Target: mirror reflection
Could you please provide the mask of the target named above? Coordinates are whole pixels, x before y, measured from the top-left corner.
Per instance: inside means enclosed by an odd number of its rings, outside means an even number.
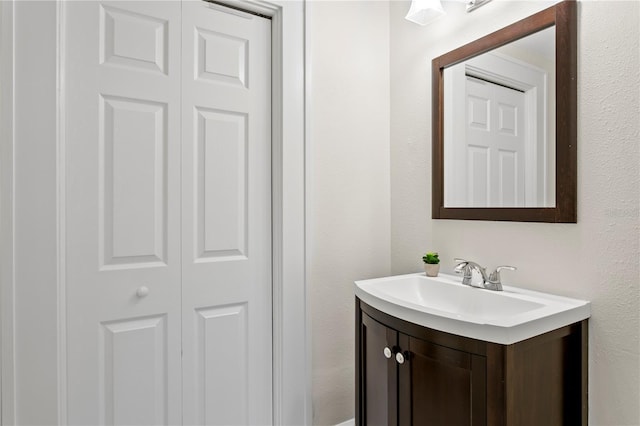
[[[444,141],[444,207],[555,207],[555,126],[556,100],[555,27],[551,27],[444,69],[443,129]]]

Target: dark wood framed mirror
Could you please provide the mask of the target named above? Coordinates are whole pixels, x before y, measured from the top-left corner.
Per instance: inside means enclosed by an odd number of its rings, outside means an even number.
[[[439,219],[577,223],[577,8],[575,0],[567,0],[434,59],[432,63],[433,125],[432,218]],[[551,28],[552,38],[555,42],[555,69],[549,73],[556,78],[550,82],[548,99],[553,102],[550,107],[539,107],[546,113],[555,109],[555,114],[538,117],[538,123],[546,123],[543,131],[537,130],[520,116],[510,118],[499,111],[490,113],[484,105],[490,102],[480,103],[484,115],[504,119],[504,128],[521,129],[531,128],[529,134],[530,144],[535,144],[540,135],[548,132],[550,143],[545,142],[544,155],[532,154],[538,158],[551,158],[543,172],[535,170],[535,166],[527,165],[533,172],[533,178],[514,174],[513,170],[526,170],[524,163],[525,155],[505,149],[502,157],[491,157],[487,154],[475,154],[451,148],[453,143],[470,146],[468,131],[446,130],[463,128],[473,120],[468,118],[475,113],[469,107],[470,89],[459,89],[465,85],[451,82],[450,71],[463,65],[472,73],[461,71],[462,78],[505,88],[510,78],[498,76],[498,81],[490,81],[496,73],[480,71],[474,75],[475,66],[470,65],[482,55],[493,54],[497,49],[542,33]],[[524,195],[495,197],[495,189],[491,199],[487,195],[494,187],[489,185],[490,173],[501,176],[502,183],[494,184],[509,194],[523,193],[519,186],[524,182],[544,181],[545,188],[533,191],[547,194],[538,201],[531,201],[537,194],[525,201]],[[468,192],[465,181],[480,195],[469,196],[469,201],[451,201],[456,187]],[[464,95],[462,103],[455,103],[449,100],[451,86]],[[505,111],[530,110],[533,118],[534,101],[524,99],[524,108],[506,108]],[[529,86],[515,82],[513,90],[526,93]],[[482,148],[482,152],[500,151],[499,147]],[[535,92],[540,95],[541,89],[530,90],[535,100]],[[486,204],[477,201],[486,196]],[[453,181],[462,181],[458,186],[453,186]],[[530,152],[537,152],[535,148],[525,148]],[[544,161],[538,159],[538,169]],[[460,110],[451,106],[462,105]],[[485,135],[485,139],[498,140]],[[511,201],[501,203],[502,198]],[[476,157],[481,159],[476,165]]]

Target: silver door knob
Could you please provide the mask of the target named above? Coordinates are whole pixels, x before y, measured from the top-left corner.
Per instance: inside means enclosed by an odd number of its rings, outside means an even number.
[[[136,295],[140,298],[142,298],[148,295],[149,293],[149,288],[145,286],[140,286],[136,291]]]
[[[390,359],[392,356],[392,352],[390,348],[386,347],[385,347],[383,351],[385,358]]]
[[[400,352],[398,352],[395,357],[398,364],[404,364],[405,360],[405,359],[404,355]]]

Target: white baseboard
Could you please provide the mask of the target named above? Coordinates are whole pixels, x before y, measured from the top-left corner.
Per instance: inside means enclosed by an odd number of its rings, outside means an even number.
[[[335,426],[354,426],[355,424],[355,419],[350,419],[346,421]]]

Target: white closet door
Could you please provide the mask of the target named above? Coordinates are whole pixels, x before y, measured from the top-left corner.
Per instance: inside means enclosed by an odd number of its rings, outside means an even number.
[[[69,423],[77,425],[164,425],[181,423],[180,328],[180,302],[181,258],[180,245],[180,2],[110,2],[80,1],[65,3],[65,56],[66,148],[64,165],[66,170],[66,238],[68,413]]]
[[[467,205],[473,207],[525,207],[525,159],[526,155],[525,144],[525,100],[522,92],[472,77],[466,76],[466,138],[465,142]]]
[[[184,423],[203,425],[258,425],[271,423],[272,366],[271,265],[271,128],[270,20],[202,2],[183,2],[182,62],[183,66],[182,228],[183,266],[183,382]]]

